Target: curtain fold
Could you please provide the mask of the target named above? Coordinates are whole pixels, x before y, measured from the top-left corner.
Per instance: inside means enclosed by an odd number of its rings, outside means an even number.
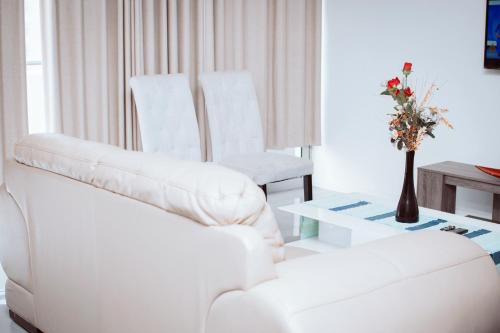
[[[321,0],[84,0],[61,1],[45,0],[42,3],[45,71],[50,126],[52,130],[80,137],[118,145],[130,149],[140,149],[140,134],[129,82],[130,76],[148,74],[185,73],[189,77],[199,124],[204,156],[210,159],[209,132],[202,93],[197,78],[202,71],[248,69],[253,75],[262,114],[264,132],[268,147],[279,148],[316,144],[320,143],[320,80]]]
[[[118,92],[113,85],[117,85],[117,78],[109,76],[118,74],[117,61],[114,47],[119,37],[110,35],[119,31],[107,22],[107,9],[109,5],[107,1],[93,0],[77,1],[65,1],[49,0],[41,2],[43,47],[44,76],[46,83],[46,96],[48,115],[48,127],[50,131],[60,132],[79,137],[108,143],[124,145],[119,139],[119,134],[115,128],[117,122],[116,97],[109,94]]]
[[[4,171],[4,162],[13,156],[14,143],[28,133],[27,110],[26,87],[26,75],[24,23],[24,1],[14,0],[1,0],[0,3],[0,184],[3,183]]]
[[[281,148],[320,144],[321,138],[320,128],[321,58],[321,0],[214,0],[214,15],[210,18],[214,20],[215,31],[212,39],[215,43],[215,70],[236,70],[247,69],[252,73],[261,109],[267,147],[272,148]]]

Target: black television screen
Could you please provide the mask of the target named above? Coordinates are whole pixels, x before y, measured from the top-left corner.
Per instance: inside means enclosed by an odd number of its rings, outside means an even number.
[[[484,65],[487,68],[500,68],[500,0],[487,0],[487,7],[486,30],[485,44]]]

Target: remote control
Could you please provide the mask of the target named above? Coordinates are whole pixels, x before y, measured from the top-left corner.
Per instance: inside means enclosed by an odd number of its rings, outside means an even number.
[[[449,225],[451,226],[447,226],[440,229],[442,231],[452,232],[458,234],[462,235],[468,232],[468,229],[460,228],[455,227],[457,226]]]

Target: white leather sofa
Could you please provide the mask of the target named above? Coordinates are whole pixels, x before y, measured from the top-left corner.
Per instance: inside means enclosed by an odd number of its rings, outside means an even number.
[[[5,185],[0,192],[1,260],[8,277],[6,298],[9,309],[20,318],[45,333],[121,333],[125,332],[170,333],[244,333],[423,332],[427,333],[500,332],[500,279],[491,259],[482,249],[464,237],[442,232],[415,232],[328,254],[314,254],[291,259],[286,258],[281,236],[263,194],[248,177],[217,165],[177,160],[158,155],[124,151],[115,147],[83,141],[58,135],[34,135],[26,138],[16,145],[16,161],[8,162]]]

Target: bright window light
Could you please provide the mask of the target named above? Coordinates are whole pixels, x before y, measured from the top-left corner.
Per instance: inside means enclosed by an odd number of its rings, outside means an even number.
[[[45,112],[45,102],[42,55],[42,46],[40,14],[40,0],[24,0],[25,6],[25,30],[26,52],[27,98],[28,113],[29,133],[35,133],[46,132],[47,126]]]

